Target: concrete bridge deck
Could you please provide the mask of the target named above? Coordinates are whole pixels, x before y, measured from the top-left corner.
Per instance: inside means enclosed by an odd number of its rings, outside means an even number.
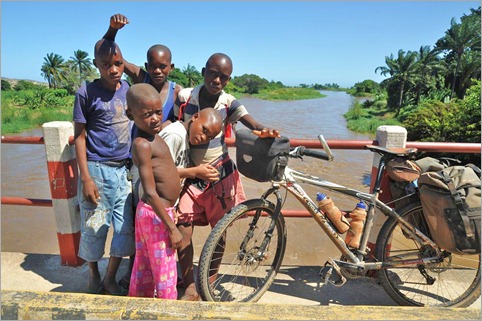
[[[2,319],[70,320],[77,319],[85,320],[92,319],[133,319],[184,320],[193,319],[270,320],[481,320],[480,299],[469,308],[428,308],[400,307],[390,299],[379,285],[372,280],[350,280],[342,288],[331,285],[321,285],[318,266],[282,266],[274,284],[258,303],[229,303],[189,302],[83,294],[88,270],[86,265],[75,267],[61,266],[59,255],[13,253],[2,251],[1,277],[2,299]],[[101,269],[105,268],[108,259],[103,259],[99,265]],[[126,267],[126,260],[121,266],[119,276]]]

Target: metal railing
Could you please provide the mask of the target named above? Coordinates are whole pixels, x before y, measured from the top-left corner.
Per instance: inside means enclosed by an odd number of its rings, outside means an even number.
[[[481,143],[454,143],[432,142],[407,142],[405,147],[416,148],[420,151],[431,152],[466,153],[481,154]],[[363,150],[365,146],[370,144],[377,145],[377,141],[373,140],[326,140],[331,149],[359,150]],[[41,199],[14,197],[1,197],[1,204],[8,205],[36,206],[47,207],[52,207],[52,199]],[[44,138],[41,136],[23,137],[19,136],[2,136],[1,141],[2,144],[44,144]],[[301,146],[314,149],[320,149],[322,147],[319,141],[314,139],[290,139],[290,143],[292,147]],[[283,210],[284,217],[310,217],[307,211],[303,210]],[[235,138],[227,138],[226,143],[228,147],[235,147]],[[75,143],[72,135],[69,140],[70,146]]]

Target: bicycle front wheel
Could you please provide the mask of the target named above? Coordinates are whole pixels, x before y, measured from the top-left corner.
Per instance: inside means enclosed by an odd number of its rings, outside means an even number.
[[[402,305],[456,307],[467,307],[477,300],[481,293],[480,274],[480,255],[459,255],[447,252],[442,261],[436,262],[383,269],[378,271],[378,277],[381,284],[392,299]],[[383,226],[377,239],[376,256],[380,262],[391,262],[404,260],[423,258],[431,255],[429,247],[421,244],[413,240],[401,230],[399,222],[394,218],[389,217]],[[417,202],[410,204],[399,212],[402,217],[413,224],[416,223],[417,228],[424,233],[428,234],[421,204]]]
[[[200,294],[203,300],[212,301],[226,301],[255,302],[259,300],[272,283],[281,265],[285,250],[287,237],[284,218],[281,214],[274,220],[274,203],[264,199],[252,199],[244,202],[236,206],[221,219],[212,230],[202,250],[199,263],[198,278]]]

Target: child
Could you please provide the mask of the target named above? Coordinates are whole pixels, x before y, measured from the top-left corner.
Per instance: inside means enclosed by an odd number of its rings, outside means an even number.
[[[189,156],[194,167],[203,164],[216,164],[216,168],[220,171],[220,180],[214,184],[206,182],[208,178],[201,173],[194,179],[188,178],[181,193],[177,209],[178,213],[178,226],[183,236],[183,242],[178,252],[185,290],[182,300],[198,300],[199,296],[195,287],[193,271],[193,247],[191,241],[193,230],[193,225],[209,225],[213,227],[231,208],[245,200],[244,192],[239,175],[234,163],[229,157],[227,148],[224,141],[224,136],[228,126],[236,122],[240,121],[260,137],[279,137],[278,131],[266,127],[258,123],[247,111],[245,107],[231,95],[227,94],[223,90],[230,80],[232,71],[232,61],[227,55],[220,53],[211,55],[202,71],[205,83],[194,88],[187,88],[180,91],[176,104],[168,117],[169,121],[182,120],[188,122],[194,114],[212,105],[223,116],[223,130],[213,139],[207,145],[191,146]]]
[[[162,112],[162,101],[155,88],[148,84],[135,84],[127,91],[127,111],[130,118],[134,120],[137,131],[132,143],[132,152],[133,162],[138,168],[143,191],[136,210],[135,229],[136,252],[129,289],[129,296],[148,297],[154,297],[168,299],[177,299],[176,282],[177,278],[176,259],[176,251],[183,237],[175,224],[174,205],[179,195],[179,175],[170,154],[168,146],[158,134],[161,126]]]
[[[213,108],[206,108],[195,114],[188,122],[176,122],[172,123],[163,129],[159,134],[165,141],[169,147],[171,154],[176,165],[181,179],[186,178],[193,178],[197,176],[203,176],[209,181],[217,181],[219,178],[219,174],[215,167],[208,164],[201,164],[195,167],[190,167],[189,160],[189,155],[190,145],[195,146],[209,143],[209,141],[215,138],[222,130],[223,121],[220,113]]]
[[[150,47],[147,53],[147,61],[145,64],[146,71],[134,64],[125,61],[125,72],[131,78],[134,83],[150,83],[159,93],[163,102],[163,117],[162,121],[165,122],[166,118],[173,107],[178,94],[182,87],[174,82],[168,80],[168,76],[174,68],[174,64],[171,63],[172,55],[170,49],[166,46],[157,44]],[[114,41],[118,30],[122,28],[129,23],[128,18],[121,14],[115,14],[110,19],[110,25],[104,37],[105,39],[109,39]]]
[[[125,70],[126,74],[130,77],[134,83],[149,83],[157,90],[163,102],[163,123],[173,106],[178,94],[182,87],[167,79],[170,73],[174,69],[174,65],[171,61],[172,57],[170,49],[163,45],[153,45],[147,52],[147,63],[144,64],[147,72],[143,69],[136,65],[124,60]],[[128,18],[121,14],[116,14],[110,17],[110,25],[106,33],[102,38],[114,41],[119,29],[122,29],[125,25],[129,23]],[[133,192],[133,205],[135,209],[139,198],[139,192],[140,186],[138,170],[135,165],[131,168]],[[129,290],[129,285],[132,266],[134,258],[130,257],[129,268],[126,275],[118,283],[124,288]],[[137,126],[133,126],[131,135],[135,136]],[[163,127],[171,123],[167,122]]]
[[[80,174],[79,187],[79,199],[81,218],[81,236],[79,250],[79,256],[88,262],[90,273],[87,289],[88,293],[100,294],[104,292],[116,295],[124,295],[128,294],[116,282],[117,271],[123,257],[133,255],[135,251],[133,218],[131,202],[131,186],[127,178],[126,160],[129,156],[131,142],[129,120],[125,111],[126,94],[130,84],[121,79],[124,69],[122,53],[116,43],[109,40],[101,39],[96,44],[94,50],[94,64],[99,70],[100,78],[89,84],[81,87],[76,94],[74,103],[73,118],[75,125],[75,147]],[[101,280],[97,262],[103,257],[107,233],[111,223],[114,229],[110,250],[110,257],[105,277]]]

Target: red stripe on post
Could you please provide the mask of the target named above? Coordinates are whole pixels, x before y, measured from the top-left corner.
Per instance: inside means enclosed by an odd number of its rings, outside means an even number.
[[[391,201],[392,197],[390,189],[389,178],[386,172],[382,174],[382,178],[381,185],[380,187],[381,191],[379,195],[379,200],[380,200],[385,203],[387,203]],[[377,167],[372,167],[371,175],[370,190],[373,194],[373,190],[376,179],[376,177],[378,169]],[[393,208],[394,204],[389,205]]]
[[[82,265],[85,261],[81,258],[77,256],[77,252],[79,248],[80,238],[80,232],[69,234],[65,234],[57,233],[59,244],[61,260],[61,265],[72,266],[78,266]]]
[[[73,159],[66,162],[47,162],[50,186],[53,199],[68,199],[77,196],[77,184],[78,180],[77,163],[77,159]]]

